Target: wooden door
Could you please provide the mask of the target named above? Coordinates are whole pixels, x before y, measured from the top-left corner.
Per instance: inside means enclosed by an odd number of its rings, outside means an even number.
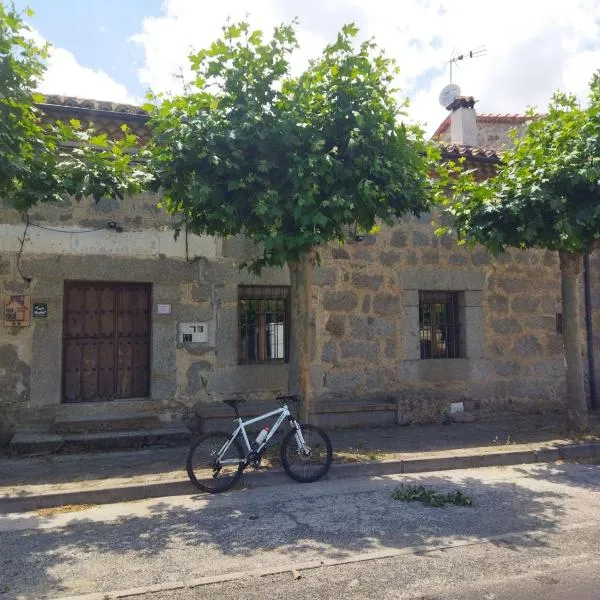
[[[64,340],[63,369],[63,401],[68,402],[83,402],[147,396],[149,392],[150,320],[150,285],[135,283],[68,282],[65,286]]]

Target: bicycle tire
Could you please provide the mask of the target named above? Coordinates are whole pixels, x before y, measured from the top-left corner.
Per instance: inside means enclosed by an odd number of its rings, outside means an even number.
[[[235,465],[227,465],[227,475],[221,470],[216,476],[214,475],[212,455],[208,453],[205,457],[201,454],[206,446],[210,452],[216,452],[230,439],[231,435],[223,432],[216,432],[203,435],[192,443],[186,461],[186,465],[188,476],[193,484],[202,491],[210,493],[218,493],[230,489],[241,477],[245,463],[245,455],[241,444],[237,437],[233,441],[227,452],[226,458],[234,459],[236,454],[240,461],[236,471]],[[200,463],[200,467],[195,467],[196,459]]]
[[[288,475],[293,479],[302,483],[308,483],[317,481],[326,474],[330,467],[333,459],[333,453],[331,443],[326,433],[321,429],[310,424],[301,424],[300,427],[306,444],[311,447],[312,452],[319,448],[319,455],[324,458],[323,463],[313,471],[307,471],[307,467],[310,466],[311,457],[300,457],[294,435],[294,430],[290,430],[284,438],[281,444],[281,464]],[[299,457],[300,460],[301,470],[297,471],[290,460],[294,455]],[[316,440],[321,442],[325,452],[324,457],[323,456],[323,449],[315,444]]]

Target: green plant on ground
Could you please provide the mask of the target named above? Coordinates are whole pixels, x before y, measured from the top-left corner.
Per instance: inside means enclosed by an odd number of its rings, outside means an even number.
[[[374,461],[378,459],[379,455],[379,451],[377,450],[371,450],[367,452],[367,456],[369,459],[370,460]]]
[[[472,500],[458,489],[446,494],[430,489],[426,488],[422,485],[404,485],[396,487],[392,493],[392,499],[402,501],[418,501],[434,507],[441,507],[447,504],[453,504],[459,506],[472,506]]]

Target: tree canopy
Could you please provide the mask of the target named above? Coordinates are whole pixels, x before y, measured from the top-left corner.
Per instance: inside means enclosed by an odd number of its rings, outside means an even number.
[[[39,202],[56,201],[69,194],[79,199],[90,195],[96,200],[106,196],[121,198],[138,191],[147,179],[147,174],[134,166],[132,159],[137,140],[123,125],[123,136],[118,140],[110,140],[104,135],[95,135],[93,128],[83,129],[78,121],[47,123],[37,105],[45,99],[35,91],[44,73],[49,47],[36,44],[22,14],[0,2],[0,197],[19,209],[24,210]],[[32,16],[33,12],[27,11],[26,16]]]
[[[539,247],[559,251],[579,253],[589,250],[600,235],[600,76],[597,72],[590,83],[589,106],[581,107],[575,97],[561,92],[555,94],[546,114],[540,117],[530,112],[531,119],[523,137],[513,133],[514,146],[504,152],[496,176],[480,183],[469,173],[456,166],[445,181],[453,191],[443,201],[452,217],[460,238],[470,244],[479,243],[496,253],[510,246],[521,248]]]
[[[588,422],[582,356],[582,341],[579,308],[584,254],[592,250],[600,236],[600,72],[595,74],[590,83],[589,104],[585,107],[580,106],[575,97],[561,92],[554,94],[546,115],[537,116],[530,112],[531,120],[522,137],[513,132],[514,146],[505,151],[495,176],[483,182],[477,181],[472,172],[462,169],[463,165],[451,164],[440,181],[442,202],[451,216],[460,239],[470,245],[480,243],[494,253],[502,252],[508,246],[524,249],[537,247],[559,252],[560,261],[563,332],[566,364],[567,414],[570,425],[578,429],[586,429]]]
[[[347,24],[332,43],[297,77],[290,70],[290,57],[297,45],[294,24],[278,26],[270,39],[244,22],[223,27],[223,36],[206,49],[189,56],[194,77],[184,95],[155,97],[149,107],[155,142],[150,163],[168,210],[182,214],[193,232],[224,235],[244,234],[257,243],[261,253],[248,265],[258,272],[263,266],[281,266],[300,257],[328,241],[347,237],[349,225],[369,231],[379,219],[386,221],[406,213],[419,214],[428,204],[427,148],[420,128],[401,124],[405,106],[398,102],[393,82],[397,69],[372,40],[356,44],[357,27]]]

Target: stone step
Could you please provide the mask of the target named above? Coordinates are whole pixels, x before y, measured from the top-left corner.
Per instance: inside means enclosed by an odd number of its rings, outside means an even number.
[[[327,429],[332,428],[342,428],[360,426],[387,426],[396,424],[397,403],[394,397],[382,397],[363,400],[325,400],[315,403],[311,412],[310,423]],[[222,402],[214,403],[198,404],[195,408],[195,417],[188,423],[195,433],[202,433],[216,431],[230,431],[235,417],[233,410]],[[279,403],[273,401],[269,403],[251,402],[245,402],[238,405],[241,416],[245,419],[263,414],[280,408]],[[302,410],[293,403],[290,407],[292,412],[297,418],[302,419]],[[263,425],[255,425],[259,428]]]
[[[97,450],[113,450],[134,449],[149,446],[172,446],[189,444],[190,432],[186,427],[178,426],[151,429],[145,429],[88,433],[73,433],[60,435],[54,434],[35,434],[17,433],[10,442],[9,450],[14,453],[32,455],[48,454],[56,452],[83,452]]]
[[[138,448],[146,446],[161,445],[180,445],[189,443],[190,433],[188,428],[180,426],[151,429],[141,429],[137,430],[74,434],[66,434],[62,436],[64,443],[62,451],[69,452],[89,450],[105,450]]]
[[[164,411],[165,407],[161,402],[145,398],[139,398],[137,399],[119,399],[103,401],[72,403],[62,403],[57,406],[56,417],[65,417],[78,416],[82,417],[106,415],[121,415],[131,413],[137,413],[156,414]]]
[[[61,436],[54,434],[22,433],[16,433],[12,438],[9,447],[9,452],[26,455],[42,455],[54,453],[60,449],[64,443]]]
[[[54,433],[59,434],[90,433],[145,429],[156,429],[161,427],[161,423],[158,414],[142,413],[107,414],[80,416],[60,416],[55,419],[53,426]]]

